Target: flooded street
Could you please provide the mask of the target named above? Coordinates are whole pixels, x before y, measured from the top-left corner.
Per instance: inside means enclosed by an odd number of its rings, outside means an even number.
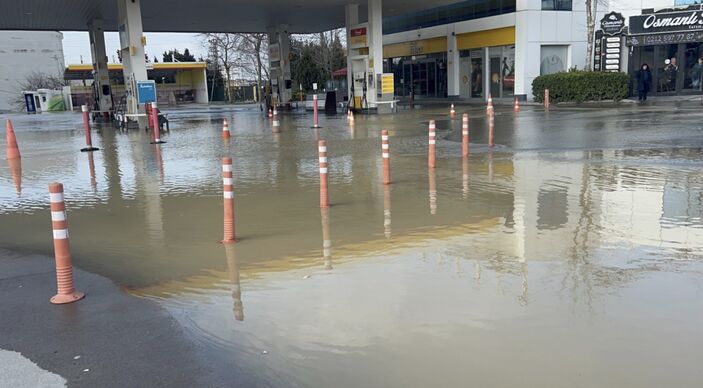
[[[703,111],[631,107],[579,108],[560,107],[548,112],[527,106],[517,114],[509,107],[497,107],[494,148],[488,147],[488,120],[483,107],[459,107],[457,119],[449,120],[448,108],[427,107],[391,115],[357,116],[352,127],[343,115],[321,117],[319,130],[310,129],[313,116],[299,112],[281,114],[281,134],[272,133],[271,122],[254,105],[234,108],[183,108],[169,112],[171,130],[162,146],[150,145],[147,132],[135,130],[125,132],[96,124],[92,143],[101,150],[85,154],[80,114],[12,116],[22,157],[20,166],[0,162],[0,249],[53,256],[47,185],[55,181],[64,183],[74,266],[110,279],[128,294],[154,301],[171,313],[207,359],[240,369],[260,386],[285,387],[516,387],[696,387],[703,378],[703,193]],[[222,245],[222,157],[233,156],[237,245]],[[330,209],[319,209],[318,137],[328,143]],[[390,130],[392,185],[383,186],[380,129]],[[427,168],[427,125],[437,119],[437,168]],[[461,113],[470,113],[470,156],[461,158]],[[222,140],[222,119],[227,119],[233,135],[228,143]]]

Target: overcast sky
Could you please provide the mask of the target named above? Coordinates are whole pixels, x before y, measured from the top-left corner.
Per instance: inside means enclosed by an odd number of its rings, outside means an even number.
[[[175,48],[182,52],[187,47],[197,60],[200,56],[206,58],[206,51],[202,46],[200,39],[196,34],[176,33],[145,33],[147,40],[146,52],[152,61],[155,54],[159,61],[162,62],[162,53]],[[66,65],[71,64],[80,64],[82,55],[84,63],[88,64],[92,63],[91,56],[89,38],[87,32],[63,32],[63,44],[65,61]],[[105,32],[106,49],[109,62],[117,62],[116,52],[119,47],[119,38],[117,32]]]

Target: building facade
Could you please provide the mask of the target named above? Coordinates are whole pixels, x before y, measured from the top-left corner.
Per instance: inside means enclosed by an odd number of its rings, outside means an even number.
[[[16,100],[22,101],[21,86],[32,73],[40,73],[60,79],[63,77],[64,61],[62,42],[63,36],[60,32],[52,31],[0,31],[0,111],[19,110]]]
[[[383,44],[384,72],[394,74],[395,95],[399,97],[430,98],[459,98],[469,100],[486,100],[490,94],[493,98],[521,98],[532,99],[532,82],[537,76],[567,70],[574,67],[581,69],[585,68],[587,43],[585,1],[581,0],[470,0],[409,14],[383,18]]]

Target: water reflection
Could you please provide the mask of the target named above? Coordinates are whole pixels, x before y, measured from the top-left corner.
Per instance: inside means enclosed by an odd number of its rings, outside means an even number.
[[[392,237],[392,229],[391,224],[392,226],[391,207],[391,190],[389,185],[384,185],[383,189],[384,191],[383,196],[384,224],[383,222],[384,230],[384,235],[387,239]]]
[[[332,243],[330,233],[329,212],[329,208],[321,208],[320,210],[322,230],[323,250],[323,258],[324,266],[325,270],[332,270]]]
[[[429,191],[429,206],[431,215],[435,215],[437,212],[437,196],[436,177],[436,173],[434,168],[428,168],[428,177],[429,183],[428,181]]]
[[[90,177],[90,182],[93,192],[97,192],[97,182],[96,177],[95,166],[94,157],[92,152],[88,152],[87,154],[89,167]]]
[[[22,165],[21,158],[15,158],[7,160],[11,173],[13,183],[18,197],[21,195],[22,189]]]
[[[231,284],[231,293],[233,304],[234,317],[236,321],[244,321],[244,311],[242,299],[242,292],[240,282],[240,274],[239,263],[237,259],[236,244],[223,244],[226,256],[227,268],[228,268],[229,280]]]

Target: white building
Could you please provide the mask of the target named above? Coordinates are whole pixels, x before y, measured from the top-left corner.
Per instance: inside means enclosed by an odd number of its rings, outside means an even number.
[[[482,2],[471,0],[398,16],[385,17],[383,21],[384,71],[394,73],[396,96],[409,96],[412,92],[415,98],[430,97],[459,97],[463,99],[487,99],[489,92],[493,98],[513,98],[520,95],[532,100],[532,81],[541,74],[565,71],[572,67],[585,68],[587,42],[585,0],[493,0]]]
[[[62,43],[63,36],[60,32],[50,31],[0,31],[0,111],[16,110],[17,106],[14,101],[21,97],[20,85],[28,75],[34,72],[39,72],[62,79],[65,66]]]

